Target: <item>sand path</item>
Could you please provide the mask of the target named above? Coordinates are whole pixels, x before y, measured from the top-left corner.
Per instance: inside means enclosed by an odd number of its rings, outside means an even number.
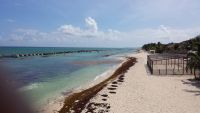
[[[195,81],[191,80],[194,76],[155,76],[149,75],[146,69],[146,58],[147,54],[143,52],[131,55],[137,58],[138,62],[126,73],[124,77],[122,75],[122,81],[115,84],[111,83],[105,88],[101,91],[92,99],[83,112],[87,112],[89,108],[95,108],[99,112],[104,111],[102,112],[119,113],[200,113],[200,84]],[[96,108],[93,106],[98,106]]]

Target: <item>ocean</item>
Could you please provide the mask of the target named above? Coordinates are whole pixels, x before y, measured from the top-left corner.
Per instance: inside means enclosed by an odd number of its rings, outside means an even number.
[[[63,92],[67,92],[71,90],[75,89],[85,84],[87,84],[93,81],[104,74],[111,69],[112,69],[120,63],[122,62],[118,57],[124,56],[129,53],[136,52],[137,48],[80,48],[58,47],[0,47],[0,56],[7,56],[15,54],[26,54],[41,53],[58,52],[69,51],[92,50],[98,50],[100,51],[84,52],[80,52],[58,54],[54,54],[46,56],[31,56],[16,58],[0,58],[0,63],[8,69],[12,80],[10,83],[17,87],[18,91],[26,95],[26,96],[31,102],[36,105],[40,105],[45,103],[56,95],[62,94]]]

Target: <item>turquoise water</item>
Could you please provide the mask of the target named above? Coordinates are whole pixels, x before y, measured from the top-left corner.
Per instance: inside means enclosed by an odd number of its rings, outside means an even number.
[[[29,100],[35,104],[45,103],[48,99],[54,96],[81,86],[90,82],[94,80],[96,77],[115,66],[121,62],[116,58],[120,55],[135,51],[137,49],[131,48],[124,48],[120,49],[108,48],[52,48],[48,47],[48,48],[39,47],[41,48],[35,47],[0,47],[0,55],[4,54],[8,55],[13,54],[33,53],[38,51],[43,53],[46,52],[64,51],[81,50],[104,50],[100,52],[82,53],[74,53],[66,54],[52,55],[47,57],[37,56],[33,56],[21,58],[6,58],[0,59],[0,63],[5,65],[4,66],[8,68],[11,74],[11,78],[13,78],[12,82],[9,82],[18,87],[20,92],[22,92],[26,94]]]

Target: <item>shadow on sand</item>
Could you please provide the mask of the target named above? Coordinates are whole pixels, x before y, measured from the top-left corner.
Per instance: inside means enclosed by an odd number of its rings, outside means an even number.
[[[147,65],[148,64],[143,65],[145,66],[145,69],[148,76],[151,76],[151,73]]]
[[[200,82],[199,80],[192,79],[188,79],[185,81],[186,80],[182,80],[183,85],[184,84],[193,86],[199,89],[199,90],[194,90],[182,89],[186,92],[194,93],[194,95],[199,96],[200,96]]]

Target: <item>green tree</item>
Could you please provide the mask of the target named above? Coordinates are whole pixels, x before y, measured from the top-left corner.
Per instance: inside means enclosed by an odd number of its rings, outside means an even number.
[[[194,70],[194,74],[193,72],[195,79],[200,79],[200,76],[197,77],[196,73],[196,69],[199,69],[200,67],[200,43],[197,43],[195,44],[197,48],[197,51],[189,52],[187,56],[188,56],[189,61],[187,65],[187,68],[190,68],[191,71]]]

